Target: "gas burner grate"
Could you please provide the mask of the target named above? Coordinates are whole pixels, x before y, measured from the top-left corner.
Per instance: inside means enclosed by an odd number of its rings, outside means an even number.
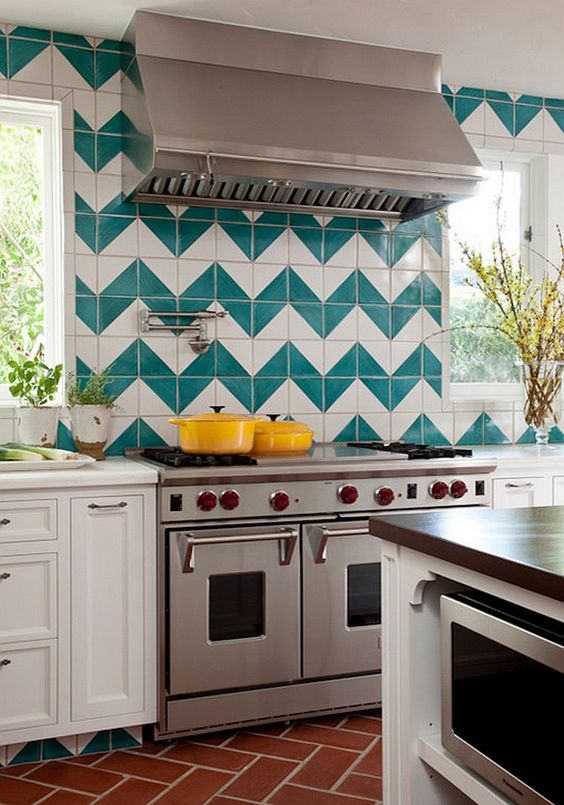
[[[472,457],[472,449],[446,446],[438,446],[419,444],[401,441],[391,442],[376,441],[364,442],[347,442],[347,446],[358,448],[405,454],[410,459],[430,459],[439,458]]]
[[[179,447],[157,447],[153,448],[145,448],[142,453],[143,457],[161,464],[175,468],[195,466],[201,466],[205,467],[216,466],[253,465],[257,464],[257,460],[247,455],[236,455],[190,454],[182,452]]]

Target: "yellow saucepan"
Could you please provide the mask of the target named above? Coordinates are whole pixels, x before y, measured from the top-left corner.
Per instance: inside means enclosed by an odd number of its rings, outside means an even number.
[[[221,413],[222,406],[211,406],[215,412],[187,416],[187,417],[170,419],[171,424],[178,425],[180,448],[185,453],[222,455],[250,453],[252,449],[257,420],[249,416],[240,414]]]
[[[292,421],[276,421],[277,415],[269,415],[270,421],[258,421],[255,431],[253,453],[262,454],[284,453],[289,454],[306,452],[311,447],[314,433],[309,426],[304,423]]]

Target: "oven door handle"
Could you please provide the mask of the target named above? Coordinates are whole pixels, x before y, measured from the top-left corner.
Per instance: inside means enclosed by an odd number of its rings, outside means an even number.
[[[293,529],[280,527],[277,531],[268,533],[220,537],[196,538],[193,532],[178,532],[178,544],[182,573],[193,573],[195,568],[195,546],[218,545],[275,541],[280,543],[279,565],[290,565],[294,553],[299,532]]]
[[[315,557],[315,564],[324,564],[327,559],[327,548],[329,538],[343,537],[370,536],[369,527],[355,528],[342,528],[338,529],[321,526],[316,526],[315,529],[318,532],[320,539]]]

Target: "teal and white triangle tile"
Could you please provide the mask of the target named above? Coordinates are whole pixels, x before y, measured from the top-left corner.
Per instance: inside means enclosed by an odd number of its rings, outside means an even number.
[[[388,269],[381,268],[377,269],[363,268],[357,271],[358,300],[360,305],[387,304],[391,297],[391,280],[392,272]]]
[[[352,304],[325,304],[323,310],[323,332],[324,338],[331,340],[341,340],[349,338],[357,332],[358,320],[357,312],[358,310],[357,306]]]
[[[391,410],[391,380],[387,377],[361,377],[358,384],[358,410],[360,414],[379,413]]]
[[[411,377],[402,378],[394,377],[391,380],[391,408],[396,412],[417,412],[422,410],[422,389],[423,383],[419,379]]]
[[[358,438],[361,440],[381,440],[388,441],[391,437],[391,417],[389,413],[379,413],[367,412],[358,416]]]
[[[74,756],[76,753],[76,736],[61,736],[56,738],[44,739],[42,742],[42,759],[47,760]]]
[[[514,128],[514,104],[510,102],[491,100],[485,105],[485,136],[504,137],[513,136]]]
[[[395,377],[421,377],[423,372],[422,347],[421,342],[403,342],[399,340],[394,340],[391,345],[391,364],[392,372]]]
[[[188,260],[180,259],[178,262],[178,289],[180,297],[187,300],[208,298],[211,299],[216,296],[216,264],[207,260]]]
[[[263,225],[255,225],[253,228],[253,260],[260,263],[267,262],[287,263],[289,260],[289,243],[288,230],[285,226]]]
[[[413,412],[408,413],[402,412],[394,412],[391,418],[391,440],[401,440],[412,441],[422,443],[423,437],[422,419],[420,415]]]
[[[168,445],[175,445],[178,439],[176,427],[169,423],[169,416],[146,416],[140,418],[139,425],[139,447],[151,447]]]
[[[349,377],[325,377],[323,382],[324,402],[324,411],[331,413],[349,412],[354,414],[358,409],[358,384],[356,379]]]
[[[108,52],[98,49],[95,53],[95,88],[104,92],[110,92],[115,93],[120,91],[121,87],[121,75],[122,57],[119,52]]]
[[[129,415],[133,416],[138,414],[140,401],[140,391],[141,381],[134,378],[115,378],[109,377],[108,392],[116,396],[116,405],[118,406],[120,414]]]
[[[520,103],[516,103],[515,108],[515,136],[520,140],[529,140],[542,141],[544,136],[542,109],[542,99],[539,99],[540,105],[536,106]]]
[[[354,232],[335,228],[329,228],[325,227],[323,235],[323,261],[325,265],[339,267],[355,267],[357,264],[358,238]]]
[[[103,335],[97,338],[98,371],[107,370],[110,375],[118,377],[136,378],[139,374],[139,341],[124,337],[107,337]],[[94,370],[96,366],[85,361]]]
[[[73,206],[65,205],[67,210],[71,212],[93,214],[96,208],[96,175],[92,170],[81,172],[75,172],[72,176],[72,183],[74,186],[74,191]]]
[[[357,240],[358,258],[358,266],[361,268],[382,268],[389,267],[390,263],[390,237],[388,232],[380,230],[372,231],[361,231]]]
[[[239,262],[221,261],[217,263],[216,270],[217,293],[218,297],[227,302],[227,300],[249,300],[252,295],[253,280],[251,263],[247,262]]]
[[[289,261],[292,266],[305,265],[319,265],[322,261],[322,246],[323,232],[320,226],[318,229],[289,229]]]
[[[507,410],[500,410],[494,409],[485,413],[484,423],[485,441],[486,444],[497,444],[513,442],[514,416],[512,406],[508,405]]]
[[[357,316],[358,338],[361,343],[388,341],[391,333],[391,307],[388,305],[362,305],[357,308]]]
[[[160,377],[171,377],[177,374],[179,344],[176,338],[166,335],[148,335],[138,340],[139,352],[139,374],[143,377],[149,376]]]
[[[41,760],[42,754],[42,740],[34,740],[34,741],[14,743],[7,745],[6,749],[5,760],[5,765],[15,765],[34,762]]]
[[[240,223],[222,223],[217,226],[216,237],[217,260],[221,262],[228,261],[237,261],[244,262],[252,259],[252,225],[249,223],[244,224]]]
[[[440,377],[437,384],[433,379],[433,386],[428,382],[423,383],[423,410],[433,415],[438,412],[442,411],[444,407],[444,403],[442,395],[442,380]]]
[[[151,298],[171,299],[176,297],[178,269],[176,260],[168,258],[153,258],[145,260],[139,260],[138,269],[138,282],[139,296],[144,299]]]
[[[545,142],[551,142],[560,144],[564,142],[564,109],[560,108],[548,108],[543,111],[543,138]]]
[[[280,377],[259,377],[255,376],[253,379],[253,407],[255,413],[266,415],[270,413],[279,413],[285,416],[289,409],[289,381]]]
[[[323,381],[321,377],[293,377],[289,383],[289,399],[290,411],[295,412],[312,413],[321,412],[323,409]]]
[[[289,307],[283,302],[260,302],[253,302],[252,310],[253,322],[253,335],[255,339],[277,339],[284,340],[288,338],[289,328]],[[316,337],[315,331],[312,337]]]
[[[53,49],[53,81],[55,85],[79,89],[94,89],[95,85],[94,66],[94,52],[92,48],[86,47],[76,47],[65,44],[56,44]]]
[[[112,456],[123,455],[124,451],[129,448],[138,446],[139,426],[139,420],[135,417],[129,417],[116,415],[111,418],[108,446],[105,450],[107,456]]]
[[[263,340],[255,339],[252,346],[253,358],[253,372],[255,376],[263,378],[286,378],[289,373],[289,343],[276,340]]]
[[[289,290],[289,301],[299,303],[317,303],[322,299],[323,295],[324,270],[319,266],[300,266],[296,268],[290,267],[288,272]]]
[[[391,243],[390,248],[390,263],[394,270],[420,270],[421,266],[421,262],[422,238],[414,234],[399,232],[394,231],[390,238]]]
[[[476,99],[465,98],[461,98],[457,100],[457,113],[459,117],[463,118],[460,122],[462,130],[466,133],[483,135],[485,132],[485,116],[486,104]]]
[[[74,323],[74,332],[78,335],[86,335],[98,333],[98,301],[96,297],[76,296],[75,300],[76,312],[76,317]]]
[[[424,237],[422,241],[422,268],[427,272],[448,272],[449,268],[445,250],[443,250],[443,241],[442,236],[430,238]]]
[[[326,302],[335,303],[356,304],[357,300],[357,271],[353,268],[349,269],[343,268],[333,268],[326,266],[323,270],[323,297]]]
[[[146,260],[153,257],[160,258],[166,258],[176,255],[176,229],[177,225],[175,220],[151,219],[146,218],[139,221],[139,252]]]
[[[74,129],[79,130],[93,132],[96,128],[95,94],[90,89],[86,90],[74,89],[72,92],[72,96],[74,111]]]
[[[96,136],[94,133],[82,131],[74,131],[73,144],[74,151],[72,165],[75,172],[82,172],[95,171],[96,167]],[[66,131],[63,139],[66,139]]]
[[[106,336],[128,336],[133,338],[138,334],[139,324],[138,305],[136,297],[114,297],[103,294],[98,297],[98,327],[97,332]]]
[[[247,339],[230,339],[222,337],[216,344],[216,373],[219,378],[232,377],[243,377],[250,376],[252,369],[252,353]]]
[[[178,220],[178,241],[177,252],[178,256],[188,259],[214,261],[216,258],[216,225],[208,220]]]
[[[422,301],[422,274],[419,270],[415,271],[401,270],[403,271],[391,271],[391,297],[395,305],[420,305]]]
[[[429,415],[423,414],[423,436],[424,442],[428,444],[441,445],[452,444],[453,438],[454,418],[452,412],[435,412]]]
[[[226,410],[234,412],[252,413],[253,408],[252,393],[253,395],[252,379],[249,377],[222,377],[216,381],[217,385],[217,397],[222,402],[218,403],[226,406]]]
[[[135,219],[122,216],[99,215],[97,222],[98,252],[110,256],[125,256],[133,258],[137,257],[138,251],[138,224]]]
[[[143,742],[143,727],[139,725],[125,728],[111,729],[111,750],[139,747]],[[140,421],[140,428],[144,423]]]
[[[77,736],[77,754],[82,755],[91,754],[99,752],[109,751],[110,747],[110,734],[109,730],[103,730],[105,731],[83,733]]]
[[[253,267],[253,293],[254,297],[257,301],[280,302],[287,302],[289,298],[289,268],[281,264],[269,264],[265,263],[259,264],[255,263]]]
[[[199,354],[195,353],[192,349],[187,349],[180,340],[178,352],[178,361],[179,375],[183,377],[215,377],[216,373],[216,355],[217,341],[212,341],[207,351]]]
[[[323,370],[324,357],[323,350],[323,344],[318,340],[299,340],[293,339],[289,345],[289,372],[291,377],[321,377]]]
[[[422,311],[419,306],[411,305],[391,305],[391,335],[394,340],[411,342],[420,341],[422,337]]]
[[[345,341],[325,341],[323,348],[324,356],[323,366],[325,375],[331,377],[356,377],[358,373],[358,355],[359,345],[356,341],[349,340]]]
[[[223,338],[240,338],[247,339],[252,333],[252,310],[253,306],[251,301],[235,300],[226,300],[219,297],[217,306],[219,310],[224,310],[228,312],[227,318],[218,320],[216,325],[218,334]]]
[[[141,381],[139,381],[138,398],[138,411],[141,417],[150,416],[170,416],[176,414],[178,407],[177,391],[178,381],[176,377],[146,377]]]
[[[16,37],[10,36],[8,46],[8,78],[35,84],[52,85],[52,68],[51,49],[47,41],[34,41],[30,39],[20,39]]]
[[[360,377],[382,377],[390,375],[391,355],[391,346],[389,341],[364,344],[358,343],[358,373]]]
[[[349,413],[330,413],[324,415],[324,426],[323,437],[325,441],[337,441],[341,442],[358,440],[358,417]]]
[[[323,307],[321,303],[292,303],[288,308],[288,332],[292,334],[292,338],[316,340],[323,336]]]
[[[121,108],[121,98],[120,94],[116,94],[104,92],[90,93],[95,101],[96,110],[95,115],[96,130],[106,134],[113,134],[120,135],[123,131],[126,118]]]
[[[180,377],[178,380],[178,413],[182,415],[199,412],[209,411],[211,406],[217,404],[217,398],[216,394],[217,386],[217,381],[210,377]],[[222,400],[219,404],[225,404]]]

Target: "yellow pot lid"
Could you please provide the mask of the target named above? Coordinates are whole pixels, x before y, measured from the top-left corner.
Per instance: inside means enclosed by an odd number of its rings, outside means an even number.
[[[214,413],[201,413],[192,415],[188,415],[184,417],[174,419],[176,425],[182,422],[217,422],[256,421],[254,417],[248,415],[223,412],[222,411],[223,406],[209,406],[214,409]]]
[[[255,434],[278,434],[301,433],[313,433],[312,429],[305,423],[293,421],[276,421],[277,415],[270,415],[270,421],[259,420],[255,430]]]

